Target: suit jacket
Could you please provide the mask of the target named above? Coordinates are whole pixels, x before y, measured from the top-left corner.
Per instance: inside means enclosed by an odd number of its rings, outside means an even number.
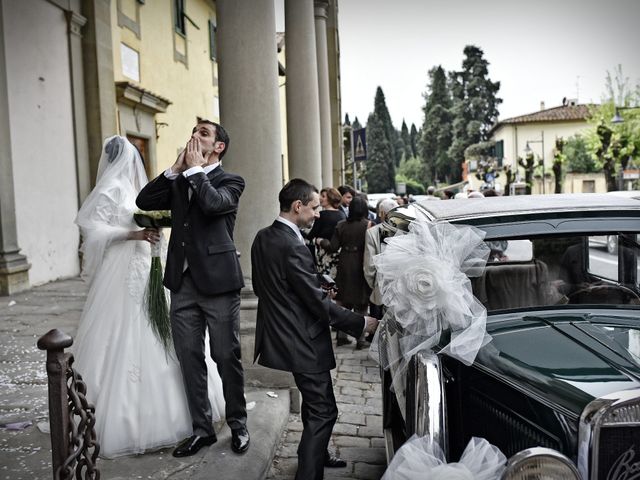
[[[163,174],[159,175],[142,189],[135,201],[141,210],[171,210],[172,218],[172,227],[168,250],[164,279],[164,285],[173,292],[178,291],[182,283],[185,256],[195,285],[199,292],[206,295],[215,295],[238,290],[245,286],[233,238],[233,233],[239,200],[245,185],[244,181],[240,176],[226,172],[219,166],[206,175],[203,171],[185,178],[182,174],[172,181]],[[193,190],[191,200],[188,193],[189,189]]]
[[[254,361],[266,367],[298,373],[316,373],[330,370],[336,366],[331,340],[330,325],[357,337],[362,333],[364,326],[364,317],[336,305],[322,290],[319,276],[308,248],[302,244],[290,227],[276,220],[272,225],[259,231],[254,240],[251,252],[253,289],[259,300],[258,304]]]

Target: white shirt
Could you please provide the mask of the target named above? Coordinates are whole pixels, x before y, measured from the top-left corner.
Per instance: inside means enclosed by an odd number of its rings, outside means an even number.
[[[209,173],[220,165],[220,162],[217,162],[210,165],[203,166],[195,166],[188,169],[181,173],[183,176],[187,177],[196,173],[202,172],[206,174]],[[171,180],[177,178],[179,174],[172,171],[170,166],[164,173],[165,177]]]
[[[304,239],[301,233],[299,228],[292,222],[288,220],[281,216],[277,216],[276,220],[286,225],[293,230],[293,231],[296,235],[300,241],[300,242],[304,244]]]

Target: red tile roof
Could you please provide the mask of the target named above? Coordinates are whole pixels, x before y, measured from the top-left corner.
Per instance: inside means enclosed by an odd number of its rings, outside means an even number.
[[[579,104],[575,105],[566,105],[538,111],[533,113],[523,115],[502,120],[496,123],[491,129],[492,132],[501,126],[506,125],[546,122],[581,121],[586,121],[590,113],[590,109],[595,105],[589,104]]]

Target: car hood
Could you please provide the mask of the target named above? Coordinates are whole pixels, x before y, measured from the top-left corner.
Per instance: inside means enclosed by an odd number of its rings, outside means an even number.
[[[609,393],[636,388],[640,385],[640,310],[609,309],[603,310],[543,310],[524,313],[510,313],[489,316],[487,331],[494,339],[479,352],[475,365],[519,389],[523,389],[538,397],[543,402],[553,404],[578,416],[588,402]]]

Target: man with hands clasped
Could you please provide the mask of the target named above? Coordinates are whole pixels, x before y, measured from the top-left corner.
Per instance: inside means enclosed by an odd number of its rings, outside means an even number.
[[[193,435],[179,444],[172,454],[177,457],[193,455],[203,447],[213,444],[216,440],[209,400],[207,396],[207,372],[205,362],[205,331],[209,333],[211,354],[222,380],[226,420],[232,432],[231,449],[237,453],[244,453],[249,447],[249,434],[246,427],[247,420],[239,332],[240,289],[245,286],[233,238],[233,232],[240,197],[245,187],[244,181],[240,176],[223,171],[220,161],[229,146],[229,138],[222,125],[206,120],[200,120],[194,128],[191,137],[173,165],[143,188],[135,201],[142,210],[171,210],[172,222],[164,279],[164,284],[171,292],[171,318],[173,341],[180,365],[193,426]]]

